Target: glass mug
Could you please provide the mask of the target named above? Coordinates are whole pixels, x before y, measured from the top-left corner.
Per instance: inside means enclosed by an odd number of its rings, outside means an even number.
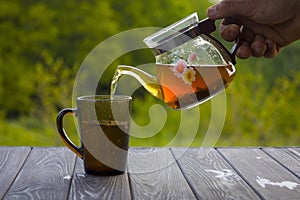
[[[127,159],[129,144],[130,115],[131,105],[131,96],[115,95],[116,96],[105,95],[97,95],[95,96],[84,96],[77,98],[77,109],[69,108],[65,108],[58,113],[56,121],[58,131],[63,141],[69,149],[70,149],[78,156],[83,159],[84,169],[87,174],[111,175],[124,173],[127,165]],[[77,147],[68,137],[63,127],[63,119],[66,114],[75,114],[78,118],[81,146]]]

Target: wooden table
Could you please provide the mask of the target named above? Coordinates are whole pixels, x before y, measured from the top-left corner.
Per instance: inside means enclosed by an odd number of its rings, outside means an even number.
[[[300,199],[300,147],[270,148],[191,148],[187,149],[181,148],[131,148],[128,160],[128,172],[117,176],[98,176],[86,175],[83,171],[83,161],[65,147],[0,147],[0,199],[105,199],[214,199]]]

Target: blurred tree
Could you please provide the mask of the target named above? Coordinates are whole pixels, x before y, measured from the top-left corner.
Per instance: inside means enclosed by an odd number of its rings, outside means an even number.
[[[36,103],[33,102],[37,91],[35,90],[34,81],[36,70],[35,71],[36,64],[44,62],[43,53],[47,53],[53,60],[63,60],[64,66],[69,68],[82,62],[86,54],[96,45],[107,37],[117,32],[117,26],[113,17],[113,12],[108,1],[59,1],[55,0],[50,2],[44,1],[23,1],[19,0],[9,1],[4,0],[2,4],[0,12],[0,56],[1,88],[1,96],[6,98],[1,102],[0,107],[8,117],[15,117],[21,113],[28,113],[29,109]],[[41,77],[51,76],[48,73]],[[45,67],[53,67],[48,65],[42,65]],[[76,71],[72,74],[75,78]],[[60,74],[52,74],[52,76],[56,76]]]
[[[206,0],[175,0],[171,1],[163,0],[144,1],[140,0],[110,0],[66,1],[2,0],[0,8],[0,125],[6,125],[5,137],[11,137],[12,143],[23,134],[19,132],[18,137],[14,137],[14,132],[18,130],[28,133],[33,132],[24,130],[33,126],[23,125],[24,121],[35,121],[44,123],[39,128],[48,128],[49,137],[55,135],[53,118],[59,108],[70,106],[72,88],[78,68],[90,51],[102,41],[120,32],[134,28],[147,27],[164,27],[194,12],[198,12],[200,19],[205,18],[205,12],[211,3]],[[279,144],[277,138],[290,144],[299,144],[299,136],[292,135],[300,130],[297,114],[298,112],[300,76],[298,70],[300,60],[299,53],[300,43],[297,42],[283,50],[277,58],[270,60],[253,58],[243,61],[238,59],[237,66],[237,75],[232,85],[227,89],[228,97],[228,113],[222,137],[222,144]],[[148,50],[141,50],[122,55],[112,64],[114,68],[120,63],[138,65],[154,61],[153,53]],[[173,136],[161,134],[155,142],[162,144],[168,143],[168,141],[158,142],[158,140],[165,140]],[[164,127],[164,133],[169,134],[175,130],[171,122],[169,127]],[[145,109],[135,111],[138,116],[145,116]],[[151,102],[150,98],[145,98],[140,101],[142,105]],[[19,129],[12,128],[11,121],[17,121]],[[111,73],[104,77],[103,82],[111,81]],[[199,128],[200,132],[206,128],[200,128],[210,120],[206,118]],[[170,117],[170,121],[177,121],[176,114]],[[209,109],[204,109],[208,116],[209,116]],[[101,64],[101,56],[98,60]],[[215,35],[219,37],[217,31]]]

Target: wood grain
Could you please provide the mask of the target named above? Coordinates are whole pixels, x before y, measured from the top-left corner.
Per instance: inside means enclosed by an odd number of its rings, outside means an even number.
[[[0,199],[123,199],[226,199],[300,199],[300,184],[299,171],[300,147],[278,148],[215,148],[211,149],[203,148],[191,148],[187,149],[179,148],[130,148],[128,160],[128,172],[117,176],[93,176],[84,174],[83,162],[65,147],[32,147],[0,147]]]
[[[134,149],[130,149],[129,153],[128,168],[132,194],[133,199],[196,199],[192,191],[181,172],[176,162],[169,149],[165,148],[136,148]]]
[[[218,149],[231,164],[248,183],[265,199],[299,199],[300,195],[300,180],[289,171],[268,155],[259,149],[249,148],[229,149],[231,148],[222,148]]]
[[[13,182],[26,159],[31,149],[30,147],[0,147],[0,199],[3,199],[2,198],[9,188]]]
[[[300,178],[300,148],[263,148],[263,152],[264,151],[280,163],[294,174],[299,178]]]
[[[129,186],[128,177],[127,173],[119,175],[113,176],[103,176],[89,175],[85,174],[82,160],[78,158],[76,161],[76,166],[69,197],[70,200],[77,199],[123,199],[121,200],[131,199]]]
[[[197,198],[202,199],[207,199],[211,200],[216,199],[260,199],[247,184],[231,167],[221,156],[214,148],[192,148],[188,149],[180,148],[174,148],[176,149],[171,149],[183,173],[196,194]]]
[[[75,159],[75,154],[71,152],[71,151],[64,147],[57,147],[53,148],[33,148],[17,178],[5,197],[5,199],[66,199],[68,194],[69,188],[74,167]]]

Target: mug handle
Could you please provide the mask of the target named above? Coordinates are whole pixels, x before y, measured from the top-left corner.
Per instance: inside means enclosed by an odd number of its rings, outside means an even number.
[[[77,147],[69,138],[66,133],[63,127],[63,119],[66,114],[72,114],[76,113],[77,109],[67,108],[66,108],[62,110],[58,113],[56,120],[57,129],[61,138],[67,147],[71,150],[78,156],[81,158],[83,158],[83,153],[82,155],[81,147]]]

